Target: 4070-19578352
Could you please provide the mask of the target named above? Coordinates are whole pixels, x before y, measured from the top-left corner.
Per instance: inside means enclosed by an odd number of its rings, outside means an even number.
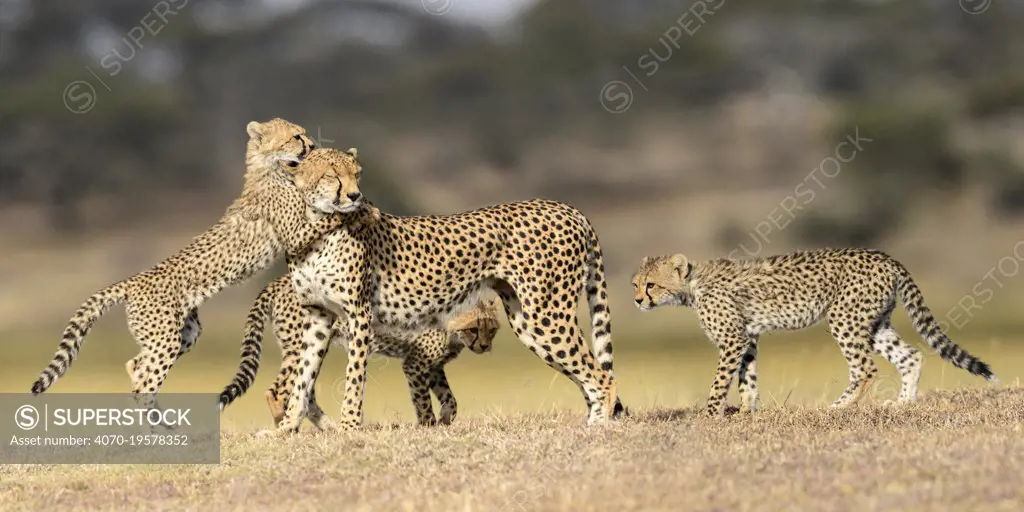
[[[142,447],[149,446],[189,446],[188,435],[174,434],[161,435],[157,433],[148,435],[111,435],[77,436],[70,435],[54,437],[38,436],[28,436],[24,437],[12,436],[9,445],[14,446],[138,446]]]

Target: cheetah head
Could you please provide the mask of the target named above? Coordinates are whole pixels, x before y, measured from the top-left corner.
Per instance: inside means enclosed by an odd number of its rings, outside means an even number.
[[[471,309],[460,314],[448,321],[446,326],[450,342],[467,347],[475,353],[480,354],[490,351],[496,334],[499,328],[498,313],[501,300],[497,298],[490,302],[481,300]]]
[[[273,169],[294,169],[316,146],[303,127],[279,118],[275,118],[269,121],[261,122],[251,121],[246,128],[250,138],[247,147],[247,161],[256,164],[260,167],[269,167]]]
[[[345,151],[327,148],[320,148],[310,152],[295,171],[294,181],[297,188],[305,197],[306,202],[312,209],[327,213],[348,213],[359,209],[364,202],[359,187],[362,169],[356,158],[356,148]]]
[[[693,269],[692,263],[682,254],[677,254],[670,256],[649,256],[643,258],[639,268],[632,278],[635,305],[642,311],[646,311],[662,306],[684,306],[689,305],[689,290],[688,281]]]

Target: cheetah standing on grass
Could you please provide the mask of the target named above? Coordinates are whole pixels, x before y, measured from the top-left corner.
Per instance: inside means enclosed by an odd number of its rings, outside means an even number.
[[[440,423],[450,425],[457,413],[457,403],[445,376],[445,365],[454,360],[466,346],[477,355],[490,351],[498,326],[497,303],[480,301],[471,309],[449,320],[446,330],[429,329],[420,333],[404,333],[371,339],[370,352],[402,359],[418,423],[422,425],[434,425],[437,421],[433,413],[430,395],[432,390],[441,405]],[[272,321],[283,355],[280,371],[277,378],[265,395],[276,426],[283,419],[289,396],[301,366],[303,325],[306,321],[305,312],[296,295],[289,276],[283,276],[266,286],[256,298],[248,318],[242,352],[243,358],[235,378],[221,394],[220,399],[223,408],[242,395],[252,384],[259,366],[264,326],[267,315],[272,313]],[[316,402],[314,390],[310,389],[308,417],[317,428],[328,428],[333,425]],[[332,328],[332,339],[347,346],[351,338],[338,318]]]
[[[371,336],[443,327],[446,321],[474,303],[484,289],[494,290],[502,300],[512,329],[524,344],[553,368],[569,377],[581,389],[589,410],[588,424],[606,421],[624,409],[615,394],[608,301],[601,249],[595,232],[588,219],[574,207],[554,201],[534,200],[499,205],[450,216],[400,217],[382,214],[380,220],[356,233],[343,227],[316,242],[303,261],[297,263],[290,273],[301,304],[321,306],[341,315],[351,333],[341,423],[342,428],[352,428],[362,424],[362,404]],[[329,338],[333,317],[309,306],[310,325],[303,337],[302,366],[278,432],[294,433],[305,415],[308,401]],[[578,296],[585,291],[589,302],[596,359],[584,342],[577,318]],[[325,164],[308,159],[299,166]]]
[[[294,182],[299,163],[315,148],[302,127],[280,119],[264,123],[252,122],[247,126],[249,137],[246,154],[247,167],[242,194],[232,204],[220,220],[179,252],[148,270],[112,285],[91,296],[78,310],[67,327],[54,359],[43,371],[32,387],[32,394],[42,393],[67,370],[80,351],[85,336],[96,319],[114,305],[125,301],[129,329],[140,346],[140,353],[125,364],[132,379],[132,388],[146,407],[155,406],[155,397],[174,361],[193,347],[201,331],[197,309],[208,298],[228,286],[239,282],[268,266],[284,251],[292,258],[307,248],[314,239],[356,217],[345,215],[325,216],[314,224],[308,218],[305,203]],[[361,205],[350,197],[338,198],[335,209],[340,212],[357,210]]]
[[[825,318],[850,368],[849,385],[832,407],[844,406],[857,402],[878,370],[868,349],[874,349],[898,368],[902,377],[899,403],[916,400],[922,364],[922,353],[903,342],[889,321],[899,295],[917,331],[944,360],[995,383],[996,379],[988,365],[963,350],[946,336],[925,304],[921,291],[901,263],[880,251],[860,249],[823,249],[749,260],[721,259],[692,263],[684,255],[645,257],[633,279],[635,305],[644,312],[660,306],[686,306],[695,310],[705,334],[719,347],[719,364],[707,407],[710,415],[722,414],[733,375],[738,369],[738,388],[744,409],[757,410],[756,364],[758,336],[776,330],[800,330]]]

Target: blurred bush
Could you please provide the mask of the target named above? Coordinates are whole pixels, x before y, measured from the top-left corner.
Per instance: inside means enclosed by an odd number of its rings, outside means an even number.
[[[846,105],[827,136],[844,138],[854,126],[876,140],[841,177],[852,206],[814,218],[805,229],[808,240],[826,236],[870,241],[883,234],[913,201],[905,191],[961,187],[984,155],[951,145],[951,133],[1018,117],[1024,98],[1024,11],[1019,0],[993,3],[983,15],[967,15],[955,1],[856,2],[789,0],[769,3],[702,2],[681,4],[664,0],[536,0],[491,25],[471,24],[457,17],[459,6],[444,16],[429,15],[417,1],[406,5],[368,0],[312,0],[295,4],[249,0],[191,2],[155,34],[148,35],[115,77],[99,63],[113,49],[125,50],[129,34],[153,7],[128,0],[68,2],[8,0],[0,12],[0,205],[23,200],[47,205],[54,228],[73,229],[85,200],[97,195],[117,197],[123,216],[158,215],[151,195],[224,196],[237,188],[246,121],[278,116],[309,124],[338,120],[329,135],[344,146],[380,141],[366,186],[379,189],[374,200],[394,211],[413,209],[416,189],[405,184],[390,155],[395,140],[445,141],[446,158],[427,161],[417,179],[450,178],[486,166],[511,181],[522,181],[532,149],[564,147],[647,152],[652,124],[666,127],[658,137],[679,137],[698,124],[708,137],[680,141],[678,150],[694,165],[663,172],[694,175],[725,153],[742,154],[752,144],[742,126],[750,119],[719,118],[717,108],[761,92],[772,69],[793,69],[820,103]],[[583,191],[600,202],[641,200],[665,182],[687,189],[691,180],[657,178],[650,187],[621,179],[621,168],[529,172],[528,193]],[[614,79],[631,84],[635,98],[627,114],[611,115],[601,107],[600,88]],[[71,113],[61,99],[66,86],[77,79],[93,83],[98,96],[95,108],[82,115]],[[993,200],[1005,213],[1015,212],[1017,174],[1003,171],[1004,188]],[[741,182],[790,181],[793,175],[781,164],[760,169],[764,176],[734,176]],[[799,161],[781,154],[810,151],[814,143],[798,139],[791,147],[775,147],[759,161]],[[637,165],[655,167],[679,155],[637,155]],[[938,94],[942,99],[925,104],[918,99]]]
[[[841,173],[835,180],[844,193],[830,208],[813,210],[797,227],[797,236],[800,242],[829,245],[870,245],[898,229],[907,211],[931,194],[948,194],[962,184],[965,176],[965,156],[952,141],[953,114],[949,107],[938,101],[897,101],[885,99],[847,105],[831,130],[828,140],[841,141],[857,135],[868,140],[850,162],[842,164]]]
[[[981,118],[1004,116],[1016,113],[1020,114],[1024,108],[1024,70],[1019,70],[1015,73],[983,78],[971,85],[967,92],[968,107],[972,115]]]

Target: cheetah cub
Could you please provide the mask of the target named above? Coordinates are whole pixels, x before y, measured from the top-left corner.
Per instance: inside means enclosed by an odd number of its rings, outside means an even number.
[[[362,216],[344,215],[310,217],[296,182],[316,169],[298,165],[314,151],[315,145],[301,126],[278,118],[262,123],[253,121],[247,125],[246,169],[242,192],[217,223],[196,237],[184,248],[152,267],[98,291],[83,303],[68,323],[54,357],[31,387],[33,396],[42,393],[67,371],[81,350],[86,335],[96,320],[115,305],[124,302],[129,330],[138,343],[141,351],[124,365],[132,380],[132,390],[147,409],[154,406],[157,393],[174,363],[194,346],[201,332],[198,309],[206,300],[228,286],[244,281],[283,255],[291,261],[304,254],[321,236],[353,220],[362,222]],[[360,210],[363,203],[360,195],[354,192],[340,199],[334,210],[342,213]],[[350,190],[357,191],[357,179],[347,180]]]
[[[457,413],[457,402],[446,378],[444,367],[467,348],[478,354],[489,352],[499,327],[498,314],[500,299],[490,302],[480,301],[472,308],[450,319],[444,329],[429,329],[421,332],[391,333],[370,340],[370,352],[401,359],[419,425],[436,425],[430,396],[431,390],[441,405],[440,422],[447,425],[453,421]],[[256,298],[249,315],[242,347],[242,361],[235,378],[220,395],[222,409],[244,393],[253,383],[259,366],[265,319],[271,313],[273,325],[283,356],[280,371],[274,383],[267,391],[266,398],[276,426],[283,419],[291,390],[299,373],[301,363],[303,326],[306,321],[306,314],[295,293],[290,276],[285,275],[268,284]],[[316,402],[314,391],[310,390],[307,418],[318,428],[330,428],[334,426]],[[341,320],[337,318],[332,326],[332,340],[346,347],[351,339]]]
[[[706,409],[710,415],[723,415],[728,389],[737,370],[741,409],[755,411],[757,405],[756,360],[759,335],[777,330],[801,330],[825,319],[850,367],[849,384],[832,407],[848,406],[859,399],[878,370],[868,349],[873,349],[895,365],[901,373],[900,403],[915,401],[922,367],[922,354],[901,339],[890,322],[899,295],[915,329],[944,360],[994,383],[996,379],[988,365],[971,355],[948,338],[925,303],[921,292],[904,265],[881,251],[861,249],[821,249],[748,260],[719,259],[692,263],[683,255],[645,257],[632,279],[636,306],[644,312],[662,306],[684,306],[695,310],[704,333],[719,348],[719,362]]]

